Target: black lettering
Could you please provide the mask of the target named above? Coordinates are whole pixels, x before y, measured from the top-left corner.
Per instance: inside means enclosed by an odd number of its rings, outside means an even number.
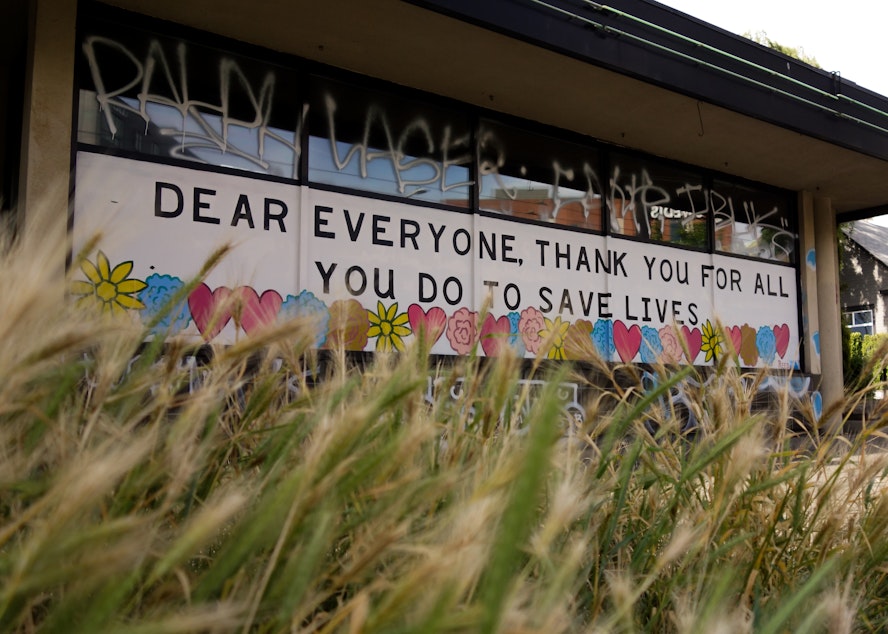
[[[545,266],[545,247],[549,246],[549,241],[537,239],[535,243],[540,246],[540,266]]]
[[[485,252],[486,252],[489,259],[496,261],[496,254],[495,233],[492,240],[488,241],[488,238],[484,232],[479,232],[479,248],[478,259],[483,261]]]
[[[501,249],[502,261],[508,263],[518,263],[518,258],[510,256],[514,249],[512,243],[515,239],[515,236],[504,234],[501,237]]]
[[[553,307],[551,300],[551,296],[552,290],[547,287],[540,287],[539,294],[540,298],[544,303],[540,308],[543,313],[550,313]]]
[[[162,182],[156,182],[155,187],[155,216],[166,218],[174,218],[180,215],[183,210],[184,204],[184,198],[182,190],[174,184]],[[163,210],[163,190],[173,191],[177,201],[175,209],[167,211]]]
[[[467,230],[463,229],[457,229],[453,235],[453,247],[455,252],[459,255],[466,255],[471,249],[471,236]],[[462,251],[457,244],[457,238],[461,235],[465,236],[465,245]]]
[[[628,274],[623,263],[623,260],[627,254],[626,252],[622,252],[618,254],[616,252],[612,252],[612,258],[611,267],[613,270],[613,274],[617,276],[618,269],[622,269],[622,273],[623,277],[628,277]]]
[[[349,211],[345,208],[344,213],[349,237],[352,242],[355,242],[359,236],[365,215],[363,212],[359,212],[357,224],[353,224],[351,216]]]
[[[254,223],[249,203],[248,195],[244,194],[240,194],[238,199],[232,219],[231,226],[237,226],[238,222],[243,219],[246,219],[250,228],[254,229]]]
[[[401,219],[401,237],[400,244],[401,248],[405,248],[408,238],[412,241],[414,250],[419,250],[418,244],[416,239],[420,232],[420,224],[414,221],[407,219]],[[407,228],[409,225],[412,229],[412,231],[408,233]]]
[[[688,322],[692,325],[696,325],[699,323],[699,319],[696,313],[697,305],[694,303],[688,303],[688,311],[690,315]]]
[[[521,300],[520,291],[516,285],[511,282],[504,287],[503,296],[506,307],[510,310],[516,310],[520,305]],[[514,301],[510,301],[510,292],[514,292]]]
[[[609,257],[612,252],[608,251],[607,253],[608,257],[605,257],[600,250],[596,249],[595,252],[595,269],[597,274],[602,271],[606,274],[610,274],[611,270]]]
[[[428,223],[433,236],[434,242],[434,251],[439,254],[439,247],[440,239],[445,229],[445,225],[442,225],[438,231],[435,230],[435,226],[431,223]]]
[[[317,261],[316,260],[315,264],[322,278],[323,282],[323,293],[327,295],[330,291],[330,279],[334,270],[336,269],[337,265],[336,263],[331,264],[328,270],[325,271],[323,266],[321,262]]]
[[[264,202],[264,219],[263,226],[266,231],[270,230],[271,220],[277,221],[280,232],[285,234],[286,230],[284,220],[288,213],[287,205],[282,201],[275,199],[266,198]],[[278,213],[272,213],[272,206],[276,206],[280,209]]]
[[[211,224],[220,224],[220,219],[215,217],[202,215],[201,210],[210,208],[210,202],[202,200],[202,196],[215,196],[217,191],[213,190],[195,187],[193,197],[193,221]]]
[[[585,299],[584,294],[580,289],[579,294],[583,315],[588,317],[590,314],[595,293],[590,291]]]
[[[388,270],[388,289],[384,291],[381,287],[380,280],[380,270],[377,268],[374,269],[374,290],[379,298],[385,298],[394,299],[395,296],[393,288],[394,282],[394,271],[391,269]]]
[[[346,288],[351,295],[356,296],[363,294],[367,286],[367,276],[363,269],[359,266],[355,265],[350,267],[346,272],[345,279]],[[360,284],[356,289],[352,283],[352,273],[357,273],[360,280]]]
[[[381,225],[381,223],[387,223],[391,221],[390,217],[380,216],[374,214],[372,222],[372,244],[380,246],[393,246],[393,241],[382,238],[386,231],[386,227]]]
[[[564,313],[565,309],[572,317],[573,313],[572,303],[568,289],[564,289],[563,291],[561,300],[559,308],[559,313]]]
[[[418,298],[420,302],[431,302],[435,300],[437,295],[437,286],[433,277],[426,273],[420,272],[418,277],[419,289]],[[427,294],[426,289],[427,282],[431,285],[431,292]]]
[[[756,279],[754,289],[754,294],[760,294],[764,295],[765,293],[761,275],[760,273],[756,273]]]
[[[648,279],[652,281],[652,268],[656,260],[656,257],[651,257],[644,255],[644,259],[647,266],[648,275]]]
[[[678,283],[685,285],[689,285],[689,268],[687,262],[676,262],[676,279]],[[683,276],[682,273],[682,263],[683,265]]]
[[[587,271],[591,273],[591,266],[588,258],[588,254],[585,246],[581,245],[580,247],[579,254],[576,266],[576,270],[579,271],[583,268]]]
[[[456,305],[460,303],[462,299],[463,293],[462,285],[459,279],[452,277],[448,277],[442,286],[442,292],[446,302],[451,305]],[[453,298],[447,290],[455,285],[457,293]]]
[[[334,212],[332,208],[318,205],[315,205],[314,222],[314,237],[335,239],[335,234],[331,231],[326,231],[321,227],[326,227],[329,223],[328,219],[321,216],[322,213],[327,214]]]
[[[598,298],[598,313],[599,317],[605,319],[612,318],[613,316],[609,309],[609,300],[613,294],[610,293],[599,293]]]

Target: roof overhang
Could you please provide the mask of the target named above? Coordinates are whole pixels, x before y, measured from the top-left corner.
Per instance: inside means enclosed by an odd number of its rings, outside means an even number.
[[[397,0],[328,0],[324,2],[213,0],[109,0],[109,4],[491,109],[573,131],[668,158],[797,191],[806,190],[830,199],[840,213],[888,207],[888,99],[652,1],[624,0],[608,7],[584,0],[422,0],[421,5]]]

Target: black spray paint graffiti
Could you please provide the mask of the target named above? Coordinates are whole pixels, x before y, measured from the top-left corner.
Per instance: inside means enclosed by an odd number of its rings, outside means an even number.
[[[113,138],[119,131],[114,115],[115,108],[137,115],[145,122],[145,135],[151,124],[157,125],[160,134],[178,142],[171,145],[170,154],[175,157],[201,162],[201,153],[209,152],[238,157],[265,171],[272,167],[268,150],[269,142],[273,140],[276,151],[285,155],[274,162],[291,166],[292,173],[278,175],[296,178],[300,152],[298,123],[295,130],[282,130],[269,125],[276,84],[274,72],[268,71],[258,84],[254,84],[235,60],[223,56],[218,61],[218,93],[212,100],[192,98],[193,87],[189,86],[188,49],[184,43],[177,43],[173,56],[169,56],[158,40],[151,41],[145,54],[140,58],[125,45],[107,37],[91,36],[84,41],[83,48],[94,84],[98,103]],[[249,104],[247,116],[234,116],[232,105],[236,101]],[[132,69],[123,82],[112,69],[119,69],[123,65]],[[169,113],[178,113],[179,125],[170,125]]]

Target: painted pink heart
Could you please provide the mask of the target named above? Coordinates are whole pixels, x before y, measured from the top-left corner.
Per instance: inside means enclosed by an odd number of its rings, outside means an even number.
[[[428,311],[424,311],[420,305],[416,304],[411,304],[407,309],[408,318],[411,328],[414,333],[424,332],[426,337],[429,339],[429,344],[433,345],[441,336],[444,331],[447,319],[445,311],[438,307],[431,307]]]
[[[205,283],[201,283],[189,294],[188,304],[192,319],[205,341],[209,341],[216,337],[232,317],[229,299],[231,292],[229,288],[222,286],[212,291]]]
[[[234,290],[235,301],[238,306],[234,310],[239,313],[240,325],[247,334],[251,333],[274,322],[283,302],[281,295],[276,290],[265,290],[260,297],[253,288],[241,286]]]
[[[508,316],[502,316],[496,319],[489,313],[485,318],[480,334],[480,340],[483,351],[488,357],[498,356],[503,349],[508,345],[508,338],[511,331],[511,325]]]
[[[740,352],[742,341],[742,332],[739,326],[734,326],[732,327],[725,327],[725,335],[730,341],[732,346],[731,350],[735,356]]]
[[[615,321],[613,325],[613,337],[615,349],[624,363],[631,361],[636,355],[640,347],[642,336],[640,326],[634,325],[628,329],[622,321]]]
[[[698,355],[702,346],[702,332],[697,328],[690,329],[684,325],[681,328],[683,338],[687,347],[688,362],[692,364]]]
[[[780,358],[784,358],[788,348],[790,336],[789,328],[787,324],[773,326],[773,332],[775,337],[776,351]]]

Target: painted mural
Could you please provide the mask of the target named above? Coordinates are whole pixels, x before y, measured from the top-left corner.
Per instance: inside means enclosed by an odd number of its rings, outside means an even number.
[[[372,351],[401,350],[423,332],[436,354],[500,354],[506,346],[525,358],[584,360],[596,353],[608,361],[710,364],[730,353],[745,367],[794,368],[799,364],[796,280],[791,267],[537,225],[518,223],[496,215],[458,213],[300,186],[79,152],[74,231],[74,251],[100,233],[100,250],[84,256],[72,293],[80,303],[113,314],[128,313],[154,325],[155,331],[226,344],[281,319],[304,318],[313,325],[315,346]],[[209,253],[227,241],[235,251],[160,321],[154,318],[186,280],[195,277]]]

